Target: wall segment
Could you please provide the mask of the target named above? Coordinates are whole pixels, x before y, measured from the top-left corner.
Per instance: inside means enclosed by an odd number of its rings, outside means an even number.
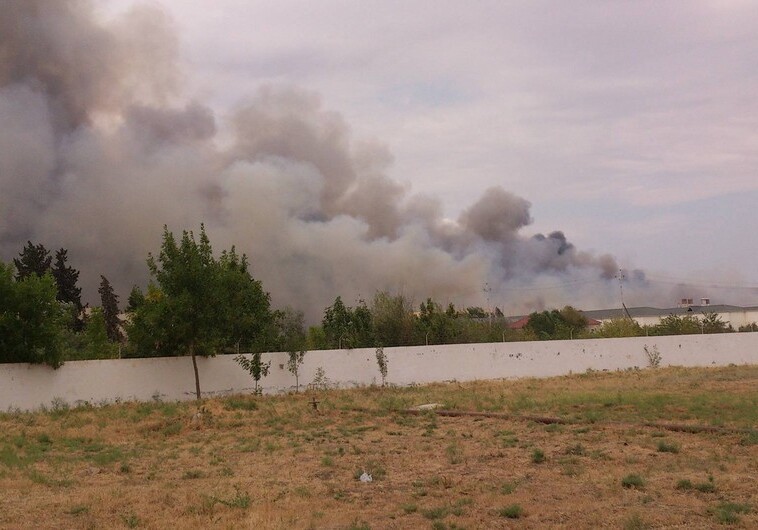
[[[619,370],[649,366],[645,346],[650,350],[655,347],[661,356],[661,366],[723,366],[731,364],[758,364],[758,332],[725,334],[554,341],[472,344],[385,348],[388,364],[388,383],[400,385],[506,378],[558,376],[594,370]],[[71,406],[84,403],[97,404],[117,401],[184,400],[194,399],[194,379],[190,357],[72,361],[55,370],[46,366],[22,364],[0,364],[0,410],[34,410],[60,400]],[[374,349],[312,351],[307,353],[300,371],[300,381],[303,386],[313,382],[320,367],[330,384],[342,388],[381,383]],[[203,395],[209,396],[252,392],[253,380],[234,362],[232,354],[211,358],[197,358]],[[294,391],[295,378],[286,370],[287,353],[266,353],[263,360],[271,360],[271,373],[262,382],[264,393]]]

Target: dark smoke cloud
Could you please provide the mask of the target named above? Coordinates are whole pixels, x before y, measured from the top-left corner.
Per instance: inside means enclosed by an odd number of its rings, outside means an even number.
[[[84,293],[94,301],[99,273],[107,276],[124,298],[132,284],[146,282],[145,256],[159,246],[162,225],[176,231],[205,224],[217,249],[235,245],[250,255],[254,273],[279,303],[302,308],[313,321],[338,294],[349,300],[371,297],[376,290],[400,291],[417,300],[427,296],[461,305],[484,305],[486,298],[512,312],[535,309],[548,303],[600,307],[616,302],[616,284],[611,280],[618,268],[613,258],[578,251],[561,232],[530,237],[520,232],[531,223],[530,202],[500,188],[490,188],[455,221],[443,218],[439,201],[427,195],[416,195],[386,176],[392,158],[384,146],[356,142],[340,115],[324,110],[317,95],[289,87],[264,87],[222,121],[203,103],[183,100],[177,89],[181,78],[176,66],[177,45],[168,20],[160,11],[139,7],[116,21],[98,20],[89,1],[4,1],[0,32],[0,254],[6,262],[20,251],[26,240],[68,248],[73,266],[80,268]],[[487,296],[482,292],[485,283],[493,289]],[[539,289],[560,285],[547,294]]]

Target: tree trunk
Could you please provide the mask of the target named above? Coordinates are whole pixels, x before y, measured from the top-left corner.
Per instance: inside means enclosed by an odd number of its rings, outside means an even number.
[[[194,372],[196,392],[196,399],[199,400],[201,399],[201,395],[199,377],[198,369],[196,359],[195,351],[193,342],[190,345],[190,352],[192,360]]]

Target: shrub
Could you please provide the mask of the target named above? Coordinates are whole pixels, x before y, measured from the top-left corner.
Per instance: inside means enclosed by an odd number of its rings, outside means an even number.
[[[521,518],[524,514],[523,509],[519,504],[513,504],[503,508],[498,511],[499,515],[506,518],[515,519]]]
[[[629,474],[622,478],[621,483],[624,488],[635,489],[642,489],[644,486],[644,480],[639,475],[635,474]]]
[[[675,453],[679,453],[679,446],[674,443],[667,443],[662,440],[658,442],[657,448],[658,452]]]

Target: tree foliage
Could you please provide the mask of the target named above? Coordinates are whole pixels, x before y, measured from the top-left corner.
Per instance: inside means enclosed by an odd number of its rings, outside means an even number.
[[[66,360],[114,359],[119,357],[120,345],[109,340],[106,322],[102,308],[94,307],[84,322],[84,329],[80,332],[76,333],[69,329],[65,331],[63,342],[64,355]]]
[[[640,336],[644,335],[644,329],[635,321],[628,318],[619,318],[606,321],[596,330],[593,332],[593,336],[600,338],[615,338]]]
[[[52,258],[48,250],[41,244],[34,245],[28,240],[26,245],[23,249],[18,258],[14,258],[13,262],[16,269],[16,280],[22,280],[31,275],[36,275],[38,278],[44,276],[51,268]]]
[[[651,328],[651,334],[658,335],[672,335],[693,334],[702,333],[701,325],[699,321],[695,316],[691,315],[680,316],[671,314],[672,315],[662,318],[659,324]]]
[[[375,344],[380,347],[401,346],[414,344],[414,337],[415,317],[409,301],[402,294],[392,295],[384,291],[376,293],[373,300],[371,311],[373,323]]]
[[[57,369],[63,362],[63,354],[61,346],[64,329],[65,313],[56,298],[56,286],[52,275],[48,273],[39,276],[35,273],[27,274],[19,279],[14,279],[13,268],[0,262],[0,362],[13,363],[45,363]]]
[[[152,280],[144,300],[134,311],[129,331],[133,355],[188,355],[192,358],[196,396],[200,398],[200,386],[196,355],[211,356],[226,349],[230,349],[242,342],[254,343],[254,335],[271,319],[268,294],[263,292],[260,284],[250,276],[245,255],[238,257],[233,248],[216,260],[204,228],[203,224],[197,241],[193,232],[184,231],[179,242],[165,226],[160,253],[156,256],[150,254],[147,261]]]
[[[571,306],[565,306],[563,309],[531,313],[528,322],[525,328],[534,334],[540,340],[564,340],[578,337],[587,328],[587,318]]]
[[[262,378],[267,376],[270,369],[271,361],[265,362],[262,361],[262,352],[254,352],[248,357],[241,355],[237,355],[234,359],[240,366],[250,374],[254,381],[254,394],[259,394],[260,392],[259,383]]]
[[[289,307],[278,313],[277,317],[277,326],[279,339],[280,351],[286,351],[288,355],[287,367],[289,372],[295,376],[296,382],[296,392],[299,392],[299,369],[303,362],[306,354],[306,349],[307,339],[304,327],[304,314]]]
[[[109,341],[114,342],[121,342],[123,339],[119,317],[118,298],[113,289],[111,284],[105,276],[101,275],[101,282],[98,290],[101,300],[102,315],[107,336]]]

